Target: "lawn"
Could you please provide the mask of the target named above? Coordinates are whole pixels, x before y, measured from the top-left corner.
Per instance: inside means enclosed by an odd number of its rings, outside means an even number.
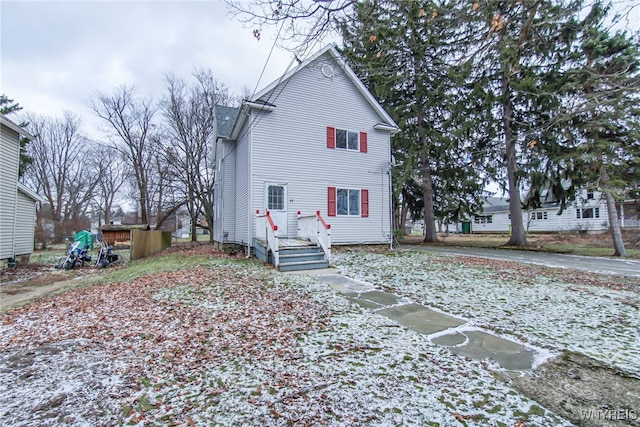
[[[397,326],[382,316],[354,304],[328,286],[304,275],[279,273],[253,260],[232,259],[203,246],[132,262],[125,267],[81,279],[74,289],[2,314],[0,345],[0,425],[238,425],[261,426],[300,425],[435,425],[536,425],[545,426],[572,425],[568,421],[514,390],[498,379],[500,368],[491,361],[476,361],[453,355],[444,347],[434,345],[424,336]],[[638,288],[543,268],[422,253],[380,254],[340,251],[333,262],[345,275],[469,319],[470,323],[555,352],[569,348],[603,360],[622,370],[640,372]]]
[[[555,253],[562,253],[589,256],[600,256],[605,257],[612,256],[614,252],[611,237],[608,233],[594,234],[577,234],[571,233],[559,234],[555,233],[543,234],[532,234],[527,236],[528,246],[523,248],[510,248],[505,246],[510,236],[506,234],[448,234],[442,233],[438,235],[440,240],[438,244],[452,246],[496,248],[541,251]],[[634,259],[640,259],[640,232],[628,230],[623,234],[627,257]],[[409,235],[400,240],[404,243],[413,244],[422,241],[423,235]]]

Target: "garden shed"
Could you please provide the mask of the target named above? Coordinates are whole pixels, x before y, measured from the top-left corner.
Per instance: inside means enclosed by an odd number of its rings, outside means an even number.
[[[132,230],[141,230],[143,231],[151,229],[148,224],[138,224],[136,225],[106,225],[101,227],[100,230],[102,234],[102,242],[107,245],[112,246],[125,246],[130,247],[132,238],[131,235]]]

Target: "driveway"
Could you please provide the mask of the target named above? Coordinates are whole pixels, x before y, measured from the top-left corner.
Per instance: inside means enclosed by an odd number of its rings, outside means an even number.
[[[501,260],[534,264],[557,268],[572,269],[602,274],[640,278],[640,261],[634,260],[583,256],[531,251],[524,251],[505,249],[430,246],[421,244],[422,245],[400,245],[400,251],[422,250]]]

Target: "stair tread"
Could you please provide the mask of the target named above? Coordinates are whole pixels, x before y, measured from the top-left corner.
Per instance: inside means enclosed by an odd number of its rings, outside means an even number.
[[[321,256],[325,255],[321,252],[315,252],[313,253],[302,253],[284,254],[280,254],[280,258],[285,258],[304,257],[314,257]]]
[[[320,264],[324,263],[328,264],[328,261],[324,260],[315,260],[305,261],[285,262],[280,262],[280,265],[295,265],[314,264]]]

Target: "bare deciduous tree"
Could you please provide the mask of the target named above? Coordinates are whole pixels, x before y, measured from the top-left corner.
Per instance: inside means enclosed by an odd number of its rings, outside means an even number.
[[[217,81],[210,70],[201,70],[194,73],[195,82],[189,86],[185,80],[175,77],[172,73],[165,76],[168,93],[161,105],[170,130],[171,140],[175,142],[165,152],[168,158],[168,163],[174,166],[176,177],[183,186],[191,219],[191,239],[196,241],[196,225],[199,213],[204,214],[212,238],[214,171],[211,163],[211,158],[215,128],[215,105],[228,105],[233,101],[226,86]]]
[[[154,125],[153,120],[158,108],[151,100],[140,99],[137,95],[135,89],[124,86],[118,86],[111,95],[100,93],[94,94],[89,103],[91,108],[98,116],[106,121],[109,126],[107,134],[113,147],[124,156],[135,186],[138,208],[142,223],[149,223],[151,215],[152,204],[150,182],[150,175],[154,167],[154,157],[158,150],[154,145]]]
[[[289,44],[288,48],[293,51],[304,51],[314,42],[322,39],[334,29],[337,22],[349,18],[353,6],[358,0],[317,0],[312,2],[296,0],[255,0],[249,1],[227,0],[226,2],[243,23],[254,25],[253,33],[255,38],[260,39],[262,30],[265,26],[274,25],[281,25],[281,29],[278,34],[281,44]]]
[[[34,160],[25,171],[24,179],[36,192],[44,197],[49,209],[42,209],[40,215],[49,214],[54,227],[54,242],[61,242],[64,237],[70,236],[72,232],[87,228],[87,214],[96,184],[99,180],[95,173],[87,168],[93,155],[91,151],[92,147],[81,133],[81,122],[77,116],[67,110],[62,117],[28,116],[29,130],[35,137],[28,146],[28,154]]]
[[[95,155],[92,161],[92,169],[97,179],[93,202],[94,200],[94,215],[98,221],[98,225],[109,224],[112,219],[111,214],[115,206],[115,203],[121,189],[125,183],[126,177],[121,153],[108,146],[99,143],[95,145]]]

